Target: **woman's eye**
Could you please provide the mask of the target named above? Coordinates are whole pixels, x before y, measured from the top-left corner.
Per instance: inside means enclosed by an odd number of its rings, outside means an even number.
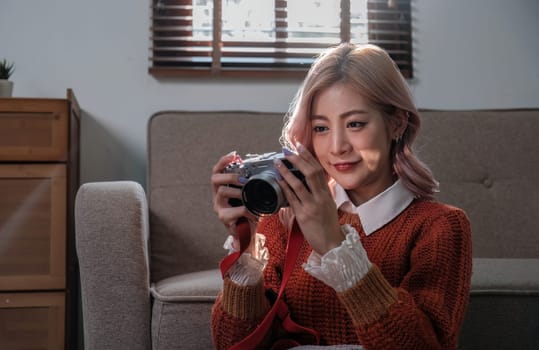
[[[324,126],[319,126],[315,125],[314,127],[313,125],[313,131],[316,133],[320,133],[328,130],[328,127]]]
[[[353,122],[349,122],[347,126],[350,128],[360,128],[364,127],[367,123],[365,122],[355,121],[351,121]]]

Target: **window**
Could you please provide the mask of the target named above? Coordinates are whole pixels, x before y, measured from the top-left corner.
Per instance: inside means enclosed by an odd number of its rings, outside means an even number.
[[[155,76],[195,75],[238,76],[303,76],[317,55],[325,48],[344,42],[376,44],[386,49],[399,66],[405,77],[412,78],[412,54],[410,0],[152,0],[151,54],[149,72]]]

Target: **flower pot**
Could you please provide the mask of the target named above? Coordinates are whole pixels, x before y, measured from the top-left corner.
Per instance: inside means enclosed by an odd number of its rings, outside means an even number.
[[[0,79],[0,97],[12,97],[13,86],[13,82],[8,80],[2,79]]]

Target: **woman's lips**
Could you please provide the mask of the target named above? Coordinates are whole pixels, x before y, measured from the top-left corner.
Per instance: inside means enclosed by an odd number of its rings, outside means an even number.
[[[356,166],[358,162],[344,162],[340,163],[337,163],[333,164],[333,166],[337,171],[342,172],[350,171],[352,169]]]

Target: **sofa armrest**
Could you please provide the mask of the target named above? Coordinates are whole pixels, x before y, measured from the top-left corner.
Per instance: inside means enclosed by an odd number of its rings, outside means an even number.
[[[148,249],[149,223],[148,206],[144,190],[139,184],[131,181],[85,183],[77,193],[75,205],[76,247],[79,260],[85,349],[137,349],[146,350],[151,348],[150,330],[151,326],[151,306],[149,286]]]

